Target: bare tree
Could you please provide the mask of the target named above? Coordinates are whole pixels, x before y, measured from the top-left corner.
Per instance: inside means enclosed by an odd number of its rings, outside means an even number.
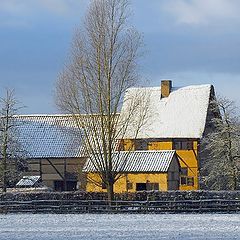
[[[206,136],[204,140],[205,147],[204,150],[206,158],[203,166],[202,171],[205,176],[205,182],[207,186],[211,189],[218,190],[235,190],[239,189],[240,177],[240,124],[236,109],[235,103],[225,98],[218,97],[220,98],[212,102],[211,106],[213,106],[212,111],[220,113],[220,116],[217,116],[212,119],[212,126],[214,126],[213,131]]]
[[[61,73],[57,83],[56,98],[58,106],[64,111],[72,114],[76,121],[84,136],[81,140],[81,144],[85,143],[85,149],[100,177],[103,183],[107,186],[108,196],[109,201],[113,199],[113,186],[120,176],[120,172],[117,167],[117,160],[113,161],[113,153],[116,153],[116,143],[123,138],[129,123],[136,119],[134,133],[136,137],[147,116],[146,95],[142,96],[137,95],[127,99],[129,108],[127,113],[119,117],[119,112],[123,99],[123,95],[127,88],[134,86],[139,78],[137,68],[137,61],[141,53],[142,39],[140,35],[133,27],[129,27],[128,23],[129,11],[129,4],[128,0],[92,0],[85,18],[83,26],[76,34],[73,41],[70,62]]]
[[[0,98],[0,148],[1,146],[0,155],[0,175],[2,184],[2,188],[3,192],[6,192],[7,187],[13,185],[19,177],[19,173],[26,167],[26,163],[24,159],[24,152],[22,150],[18,141],[18,134],[17,127],[19,123],[16,120],[14,116],[20,108],[16,99],[14,95],[14,90],[6,90],[6,95],[4,98]]]

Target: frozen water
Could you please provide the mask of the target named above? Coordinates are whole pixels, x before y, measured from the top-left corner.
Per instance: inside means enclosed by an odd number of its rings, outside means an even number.
[[[32,239],[43,240],[73,240],[77,239],[92,240],[116,240],[120,239],[129,240],[135,240],[178,239],[182,239],[186,240],[193,239],[240,239],[240,214],[175,214],[161,214],[157,215],[151,214],[146,215],[140,214],[107,214],[103,215],[91,214],[70,214],[66,215],[46,214],[9,214],[7,215],[0,215],[0,240],[14,240],[21,239],[28,240]]]

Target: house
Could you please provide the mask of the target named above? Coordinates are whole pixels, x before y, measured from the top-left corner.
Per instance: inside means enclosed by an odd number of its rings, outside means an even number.
[[[77,127],[75,121],[72,116],[63,114],[64,115],[23,115],[15,116],[15,121],[17,121],[18,128],[18,140],[21,147],[25,152],[25,156],[28,162],[28,169],[24,172],[25,178],[29,177],[38,176],[45,185],[57,191],[69,190],[75,190],[81,187],[85,189],[84,183],[85,179],[80,173],[86,160],[81,144],[81,133]]]
[[[130,88],[126,92],[120,116],[126,112],[129,106],[129,100],[137,95],[148,94],[148,115],[145,123],[139,130],[137,139],[131,130],[136,121],[131,121],[127,127],[124,136],[119,142],[119,150],[114,156],[122,161],[121,169],[117,169],[122,175],[115,184],[115,192],[133,191],[154,189],[165,190],[195,190],[200,189],[199,181],[200,177],[199,172],[201,163],[205,160],[201,155],[201,140],[212,128],[210,120],[214,114],[211,110],[211,100],[215,98],[213,85],[200,85],[176,88],[172,86],[172,80],[163,80],[160,87]],[[80,188],[89,191],[106,191],[106,186],[102,185],[98,173],[91,165],[91,156],[87,156],[83,148],[81,130],[72,115],[25,115],[16,117],[19,122],[19,139],[21,144],[26,151],[29,164],[28,171],[23,174],[27,176],[40,176],[44,184],[56,190],[75,190]]]
[[[172,81],[168,80],[163,80],[160,87],[134,88],[128,89],[125,95],[125,100],[122,109],[122,113],[128,109],[129,99],[133,96],[140,95],[143,91],[149,93],[149,115],[145,124],[140,130],[136,140],[131,131],[132,127],[130,123],[129,129],[126,133],[124,138],[121,142],[121,146],[122,150],[129,150],[138,151],[175,150],[181,167],[180,175],[180,190],[196,190],[200,188],[199,183],[199,173],[201,162],[205,160],[201,158],[201,140],[211,129],[211,118],[214,114],[211,110],[211,101],[215,98],[213,85],[200,85],[176,88],[172,87]]]
[[[179,162],[176,155],[176,151],[172,150],[164,151],[155,151],[133,151],[129,152],[125,151],[115,152],[113,158],[113,171],[119,172],[119,178],[116,182],[114,186],[114,193],[141,191],[146,190],[158,190],[162,191],[173,190],[179,190],[179,183],[180,169]],[[102,181],[101,180],[94,165],[93,166],[94,159],[88,159],[84,167],[83,171],[87,173],[88,179],[87,183],[86,190],[90,192],[97,192],[106,191],[106,185],[99,185],[95,184]]]

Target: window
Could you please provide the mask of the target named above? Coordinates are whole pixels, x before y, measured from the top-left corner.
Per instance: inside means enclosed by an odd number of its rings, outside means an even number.
[[[187,184],[187,180],[186,177],[181,177],[180,181],[181,179],[181,185],[186,185]]]
[[[194,178],[192,177],[188,177],[187,180],[187,185],[190,186],[194,186]]]
[[[105,183],[103,181],[102,183],[102,189],[107,189],[107,187]]]
[[[59,191],[75,191],[77,187],[77,181],[68,181],[66,182],[66,186],[64,186],[64,181],[59,180],[55,180],[57,181],[54,181],[54,190]]]
[[[182,177],[180,178],[181,184],[181,185],[194,186],[194,178],[192,177]]]
[[[180,141],[174,141],[174,148],[175,150],[179,150],[182,149],[182,146]]]
[[[143,191],[147,190],[148,191],[155,190],[159,190],[159,183],[152,183],[149,182],[145,183],[136,183],[136,191]]]
[[[136,140],[135,141],[135,150],[148,150],[148,142],[146,140],[142,139],[138,139]]]
[[[174,149],[177,150],[189,150],[193,149],[193,141],[191,140],[183,140],[175,139],[174,142]]]
[[[181,170],[181,175],[186,176],[188,175],[188,168],[186,167],[182,167]]]
[[[159,183],[148,183],[147,182],[146,187],[148,191],[153,190],[159,190]]]
[[[146,185],[146,183],[136,183],[136,191],[142,191],[147,190]]]

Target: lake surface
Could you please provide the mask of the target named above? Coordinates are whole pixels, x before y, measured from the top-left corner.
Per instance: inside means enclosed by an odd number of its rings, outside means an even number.
[[[8,214],[6,215],[0,215],[0,240],[15,240],[19,239],[30,240],[63,240],[61,239],[70,240],[82,239],[91,240],[116,240],[120,239],[129,240],[133,240],[180,239],[186,240],[191,239],[240,239],[240,214],[157,214],[159,215],[151,214],[108,214],[104,215],[96,214],[36,214]]]

